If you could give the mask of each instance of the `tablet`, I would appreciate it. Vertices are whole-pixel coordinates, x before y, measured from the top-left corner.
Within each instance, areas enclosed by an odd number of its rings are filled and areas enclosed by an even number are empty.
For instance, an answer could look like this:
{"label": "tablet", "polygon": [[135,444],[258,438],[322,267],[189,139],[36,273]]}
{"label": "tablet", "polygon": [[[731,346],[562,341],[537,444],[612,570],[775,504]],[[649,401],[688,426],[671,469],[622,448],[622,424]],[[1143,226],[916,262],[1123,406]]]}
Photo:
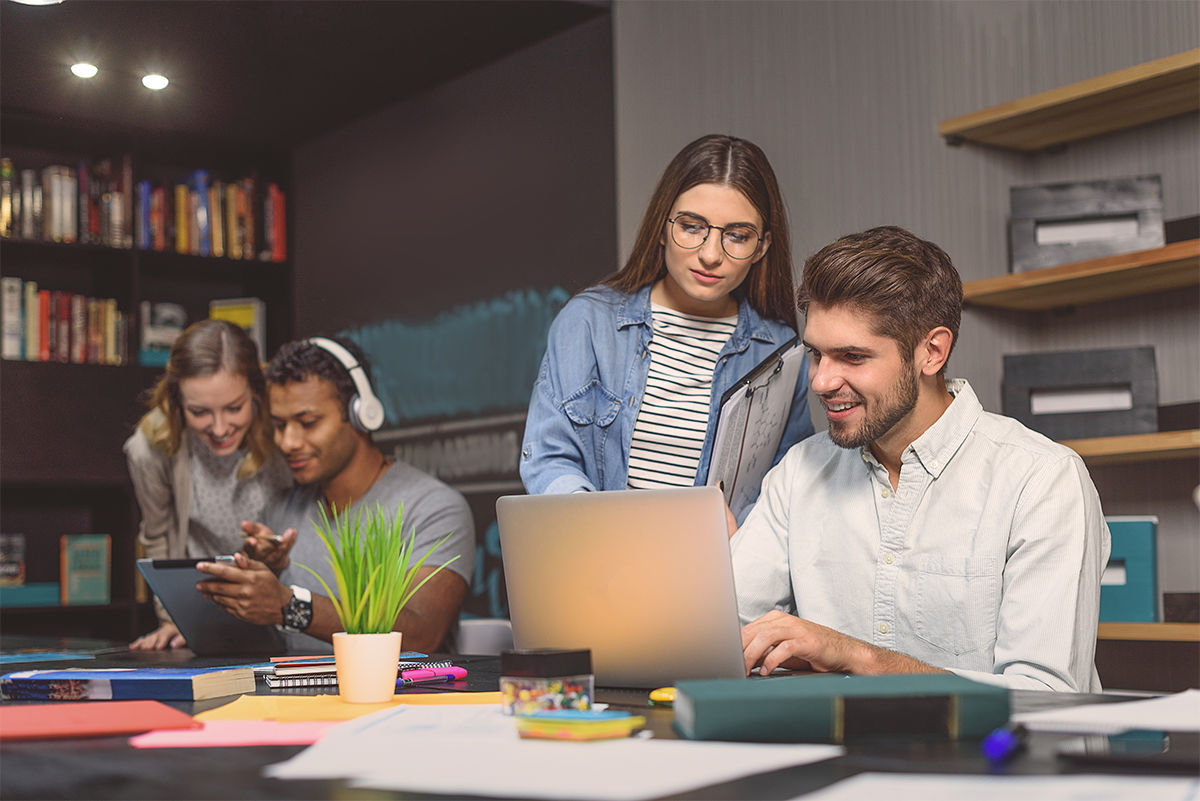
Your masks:
{"label": "tablet", "polygon": [[202,561],[232,561],[233,556],[219,556],[208,559],[138,560],[137,566],[194,653],[201,656],[256,654],[282,654],[288,649],[283,634],[273,626],[251,624],[234,617],[214,602],[203,597],[196,588],[198,581],[215,580],[212,575],[197,570],[196,565]]}

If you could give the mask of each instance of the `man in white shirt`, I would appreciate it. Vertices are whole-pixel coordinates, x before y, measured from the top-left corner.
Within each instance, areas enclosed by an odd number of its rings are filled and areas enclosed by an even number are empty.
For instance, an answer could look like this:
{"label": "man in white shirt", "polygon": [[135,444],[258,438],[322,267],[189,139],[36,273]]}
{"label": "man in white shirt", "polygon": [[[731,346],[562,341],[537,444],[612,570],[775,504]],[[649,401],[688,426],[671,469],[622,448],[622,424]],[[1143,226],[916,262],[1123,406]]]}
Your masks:
{"label": "man in white shirt", "polygon": [[1101,689],[1094,665],[1101,574],[1111,547],[1097,492],[1079,455],[1010,419],[984,411],[967,382],[943,377],[961,318],[962,283],[948,256],[937,246],[894,226],[843,237],[807,260],[797,299],[808,320],[803,339],[810,355],[810,382],[828,417],[829,430],[796,445],[766,477],[758,504],[731,541],[747,672],[783,667],[859,674],[953,672],[971,679],[1017,688],[1096,692]]}

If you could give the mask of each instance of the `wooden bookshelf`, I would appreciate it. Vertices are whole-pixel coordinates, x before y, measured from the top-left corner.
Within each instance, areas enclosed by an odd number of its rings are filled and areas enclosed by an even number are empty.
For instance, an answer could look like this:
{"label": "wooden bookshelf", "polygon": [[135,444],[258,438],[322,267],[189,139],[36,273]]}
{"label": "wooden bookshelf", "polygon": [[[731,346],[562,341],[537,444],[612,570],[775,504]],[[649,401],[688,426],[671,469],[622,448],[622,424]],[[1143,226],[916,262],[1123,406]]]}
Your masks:
{"label": "wooden bookshelf", "polygon": [[950,145],[966,141],[1023,151],[1033,151],[1135,126],[1200,109],[1200,52],[1199,48],[942,121],[938,131]]}
{"label": "wooden bookshelf", "polygon": [[1188,458],[1193,459],[1200,458],[1200,430],[1185,430],[1121,436],[1062,441],[1062,444],[1076,451],[1088,464],[1095,465],[1163,461]]}
{"label": "wooden bookshelf", "polygon": [[1099,640],[1122,640],[1176,642],[1200,642],[1200,623],[1144,623],[1122,622],[1099,622],[1097,636]]}
{"label": "wooden bookshelf", "polygon": [[1032,271],[989,277],[964,284],[964,304],[1030,311],[1085,304],[1192,286],[1200,285],[1200,240],[1188,240],[1153,249],[1083,261]]}

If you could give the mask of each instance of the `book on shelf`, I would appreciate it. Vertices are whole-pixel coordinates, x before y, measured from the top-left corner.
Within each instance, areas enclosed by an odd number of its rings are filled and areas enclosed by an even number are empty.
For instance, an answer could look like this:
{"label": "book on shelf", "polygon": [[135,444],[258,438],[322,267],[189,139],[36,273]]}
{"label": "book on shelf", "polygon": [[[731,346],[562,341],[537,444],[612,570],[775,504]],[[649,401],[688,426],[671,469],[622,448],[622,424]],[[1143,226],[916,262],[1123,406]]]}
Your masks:
{"label": "book on shelf", "polygon": [[140,334],[139,363],[144,366],[157,367],[165,367],[168,361],[171,348],[187,325],[187,312],[180,304],[165,302],[154,302],[143,300],[140,309]]}
{"label": "book on shelf", "polygon": [[25,534],[6,534],[0,533],[0,586],[9,587],[16,587],[25,585]]}
{"label": "book on shelf", "polygon": [[207,256],[211,255],[211,237],[209,195],[209,177],[207,171],[200,169],[194,171],[189,183],[189,189],[193,206],[193,214],[195,241],[191,248],[192,255]]}
{"label": "book on shelf", "polygon": [[84,534],[80,535],[61,535],[60,540],[60,603],[65,606],[76,605],[104,605],[110,602],[110,579],[111,537],[106,534]]}
{"label": "book on shelf", "polygon": [[50,335],[51,331],[50,324],[50,291],[46,289],[39,289],[37,303],[38,337],[38,361],[46,362],[50,360],[50,352],[51,344]]}
{"label": "book on shelf", "polygon": [[225,191],[223,182],[219,180],[213,180],[208,188],[208,204],[211,247],[211,256],[216,257],[223,257],[225,253],[225,216],[223,210]]}
{"label": "book on shelf", "polygon": [[211,668],[171,668],[75,670],[38,670],[13,672],[0,676],[0,697],[6,700],[170,700],[193,701],[255,692],[254,672],[250,667]]}
{"label": "book on shelf", "polygon": [[23,287],[21,278],[6,276],[0,279],[0,296],[2,296],[2,306],[0,310],[2,317],[2,358],[10,360],[20,360],[24,358],[25,333],[22,311],[23,305]]}
{"label": "book on shelf", "polygon": [[5,158],[0,158],[0,237],[9,238],[13,236],[14,210],[13,206],[14,192],[14,171],[11,159]]}
{"label": "book on shelf", "polygon": [[54,322],[54,360],[59,362],[66,363],[70,361],[70,351],[72,324],[71,313],[71,301],[73,293],[58,291],[52,292],[52,298]]}
{"label": "book on shelf", "polygon": [[38,286],[36,281],[25,281],[24,286],[25,352],[25,361],[38,361],[40,353],[40,319]]}
{"label": "book on shelf", "polygon": [[82,702],[75,704],[47,704],[5,705],[0,708],[0,741],[18,741],[83,738],[133,735],[159,729],[199,729],[204,725],[186,713],[155,700]]}
{"label": "book on shelf", "polygon": [[174,190],[175,248],[177,253],[186,254],[190,253],[189,240],[190,225],[188,215],[190,203],[190,196],[187,184],[175,184]]}
{"label": "book on shelf", "polygon": [[244,329],[259,348],[259,359],[267,361],[265,342],[265,303],[259,298],[248,297],[247,298],[215,299],[209,302],[209,318],[214,319],[226,320]]}
{"label": "book on shelf", "polygon": [[674,727],[687,739],[785,743],[798,742],[839,742],[860,737],[895,735],[941,739],[978,738],[1007,723],[1010,711],[1009,689],[975,682],[952,674],[926,674],[867,676],[824,675],[812,676],[782,676],[754,680],[736,679],[678,682],[676,690]]}

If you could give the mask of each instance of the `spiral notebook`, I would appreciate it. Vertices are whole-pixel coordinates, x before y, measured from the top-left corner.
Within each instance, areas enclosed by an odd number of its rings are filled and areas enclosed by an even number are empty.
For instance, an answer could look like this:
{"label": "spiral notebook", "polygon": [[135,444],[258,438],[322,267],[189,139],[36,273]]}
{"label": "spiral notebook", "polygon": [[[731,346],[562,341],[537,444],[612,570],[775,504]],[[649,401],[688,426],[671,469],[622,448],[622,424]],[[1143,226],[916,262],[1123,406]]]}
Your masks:
{"label": "spiral notebook", "polygon": [[[336,669],[331,668],[330,672],[308,675],[284,676],[276,676],[268,675],[264,677],[268,688],[273,689],[281,689],[338,686]],[[452,662],[447,660],[439,661],[422,661],[402,662],[398,663],[398,672],[408,670],[445,668],[454,666]]]}

